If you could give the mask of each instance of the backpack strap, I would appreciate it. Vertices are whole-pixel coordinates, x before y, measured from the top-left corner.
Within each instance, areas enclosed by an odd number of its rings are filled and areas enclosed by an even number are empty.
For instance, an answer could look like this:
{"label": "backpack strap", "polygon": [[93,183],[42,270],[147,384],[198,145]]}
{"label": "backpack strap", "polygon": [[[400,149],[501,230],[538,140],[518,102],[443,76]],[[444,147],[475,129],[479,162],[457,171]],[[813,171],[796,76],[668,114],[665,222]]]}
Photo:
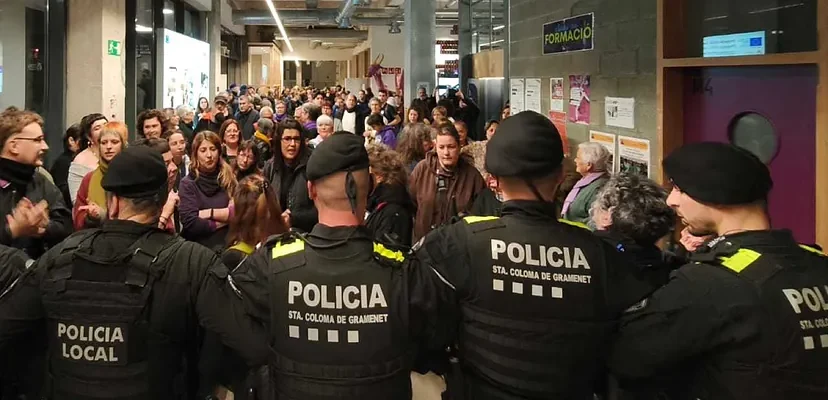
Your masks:
{"label": "backpack strap", "polygon": [[167,233],[155,230],[151,230],[145,234],[133,243],[131,247],[125,284],[143,288],[147,286],[151,286],[152,281],[159,276],[158,271],[153,271],[152,267],[158,259],[158,255],[169,245],[181,242],[175,236],[171,237]]}

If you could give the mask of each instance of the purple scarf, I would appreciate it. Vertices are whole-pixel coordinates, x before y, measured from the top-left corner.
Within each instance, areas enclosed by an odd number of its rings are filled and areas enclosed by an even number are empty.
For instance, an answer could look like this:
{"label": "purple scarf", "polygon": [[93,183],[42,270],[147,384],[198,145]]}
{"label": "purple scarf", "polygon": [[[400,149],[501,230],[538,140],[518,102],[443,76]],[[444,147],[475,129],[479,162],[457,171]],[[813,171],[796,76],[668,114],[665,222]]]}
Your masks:
{"label": "purple scarf", "polygon": [[317,129],[317,125],[315,121],[309,121],[302,126],[308,131]]}
{"label": "purple scarf", "polygon": [[283,121],[287,118],[287,113],[279,115],[276,114],[275,113],[273,118],[275,122],[279,123]]}
{"label": "purple scarf", "polygon": [[595,173],[590,173],[583,177],[578,181],[576,183],[565,199],[562,209],[561,216],[564,216],[582,188],[587,186],[593,182],[600,178],[606,174],[605,172],[593,172]]}

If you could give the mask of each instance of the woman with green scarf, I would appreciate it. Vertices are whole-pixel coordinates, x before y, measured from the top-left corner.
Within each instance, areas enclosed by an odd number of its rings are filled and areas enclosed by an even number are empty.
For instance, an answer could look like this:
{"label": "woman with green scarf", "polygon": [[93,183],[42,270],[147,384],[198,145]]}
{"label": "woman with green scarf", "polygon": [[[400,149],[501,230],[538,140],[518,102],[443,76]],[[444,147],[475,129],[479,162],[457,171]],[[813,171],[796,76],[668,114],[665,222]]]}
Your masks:
{"label": "woman with green scarf", "polygon": [[83,179],[79,188],[73,210],[73,225],[76,230],[98,227],[106,215],[107,206],[105,192],[100,184],[112,159],[126,147],[128,132],[125,124],[118,121],[113,121],[105,124],[101,131],[98,142],[99,163],[97,168],[86,175]]}

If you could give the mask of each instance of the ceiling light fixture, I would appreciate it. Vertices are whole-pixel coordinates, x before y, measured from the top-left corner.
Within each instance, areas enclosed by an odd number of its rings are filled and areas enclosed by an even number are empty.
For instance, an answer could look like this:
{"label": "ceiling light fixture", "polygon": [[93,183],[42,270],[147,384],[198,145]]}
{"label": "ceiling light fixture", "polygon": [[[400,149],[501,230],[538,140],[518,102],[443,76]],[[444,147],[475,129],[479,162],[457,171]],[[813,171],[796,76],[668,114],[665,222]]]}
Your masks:
{"label": "ceiling light fixture", "polygon": [[165,15],[169,15],[174,14],[174,11],[172,9],[164,8],[162,11],[163,14]]}
{"label": "ceiling light fixture", "polygon": [[294,51],[293,47],[288,36],[280,18],[279,17],[272,0],[266,0],[266,4],[270,10],[273,17],[274,18],[281,35],[287,46],[290,52]]}
{"label": "ceiling light fixture", "polygon": [[141,32],[143,33],[152,32],[152,28],[145,26],[136,24],[135,28],[136,32]]}
{"label": "ceiling light fixture", "polygon": [[494,26],[493,29],[495,31],[501,30],[505,28],[505,25],[496,25],[498,26]]}

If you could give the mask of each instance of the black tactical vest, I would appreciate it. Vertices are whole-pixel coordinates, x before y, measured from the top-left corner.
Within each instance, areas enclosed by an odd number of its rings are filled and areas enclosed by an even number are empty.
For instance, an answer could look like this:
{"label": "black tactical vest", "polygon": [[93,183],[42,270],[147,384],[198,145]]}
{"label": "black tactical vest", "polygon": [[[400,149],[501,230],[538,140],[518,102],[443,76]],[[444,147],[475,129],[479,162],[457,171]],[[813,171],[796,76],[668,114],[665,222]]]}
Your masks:
{"label": "black tactical vest", "polygon": [[279,398],[285,400],[348,399],[407,399],[411,398],[410,373],[413,358],[411,340],[408,334],[408,301],[401,268],[404,258],[403,253],[366,240],[345,244],[355,249],[354,256],[337,259],[326,258],[326,250],[314,248],[300,236],[285,235],[279,239],[270,241],[266,246],[272,259],[269,281],[271,292],[271,346],[273,353],[270,366]]}
{"label": "black tactical vest", "polygon": [[[762,363],[751,364],[723,355],[718,358],[715,354],[712,368],[707,369],[705,375],[697,378],[696,392],[688,394],[688,398],[717,399],[740,395],[758,400],[785,399],[808,400],[828,399],[828,257],[816,249],[802,245],[798,249],[782,248],[775,254],[761,253],[723,239],[708,252],[693,254],[693,261],[717,264],[750,283],[756,290],[757,299],[770,324],[763,333],[771,338],[771,349],[762,348],[763,353],[769,351],[770,357]],[[721,396],[727,392],[732,396]]]}
{"label": "black tactical vest", "polygon": [[469,243],[468,254],[473,285],[462,304],[463,317],[459,343],[460,357],[464,372],[467,399],[512,399],[535,398],[564,399],[592,399],[593,387],[603,363],[613,319],[606,310],[603,291],[606,263],[600,241],[581,228],[562,223],[529,226],[508,217],[466,217],[463,222]]}
{"label": "black tactical vest", "polygon": [[[92,241],[101,234],[101,230],[92,230],[67,238],[63,249],[43,281],[43,303],[47,316],[50,355],[49,368],[52,379],[52,398],[92,399],[101,398],[125,400],[154,398],[150,383],[148,363],[149,358],[162,359],[165,354],[175,354],[163,347],[169,340],[151,332],[148,326],[149,301],[153,285],[164,271],[155,263],[159,253],[167,246],[180,242],[164,232],[151,231],[137,240],[123,255],[109,259],[93,256],[89,251]],[[181,359],[171,359],[159,363],[178,363]]]}

